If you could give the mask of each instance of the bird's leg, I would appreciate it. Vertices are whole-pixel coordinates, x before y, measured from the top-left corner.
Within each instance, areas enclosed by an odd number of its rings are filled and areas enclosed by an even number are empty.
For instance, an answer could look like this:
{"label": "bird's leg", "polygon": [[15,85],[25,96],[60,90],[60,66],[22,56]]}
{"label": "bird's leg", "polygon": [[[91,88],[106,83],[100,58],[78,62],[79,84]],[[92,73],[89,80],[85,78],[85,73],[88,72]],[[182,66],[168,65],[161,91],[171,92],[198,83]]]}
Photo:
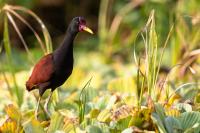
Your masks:
{"label": "bird's leg", "polygon": [[39,97],[36,108],[35,113],[35,119],[37,120],[38,111],[40,102],[41,100],[41,96],[39,96]]}
{"label": "bird's leg", "polygon": [[53,93],[53,91],[51,91],[50,94],[47,99],[44,106],[45,111],[48,115],[49,117],[50,115],[50,114],[48,110],[48,104]]}

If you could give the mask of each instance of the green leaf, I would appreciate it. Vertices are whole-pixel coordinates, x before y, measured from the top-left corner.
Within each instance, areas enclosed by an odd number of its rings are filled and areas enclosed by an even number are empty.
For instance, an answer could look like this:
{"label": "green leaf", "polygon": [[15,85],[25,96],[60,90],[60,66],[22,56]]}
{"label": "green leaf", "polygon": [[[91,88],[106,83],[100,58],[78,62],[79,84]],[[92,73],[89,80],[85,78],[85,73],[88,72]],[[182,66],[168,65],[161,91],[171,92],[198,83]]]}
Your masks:
{"label": "green leaf", "polygon": [[[137,94],[136,84],[135,83],[132,77],[125,77],[123,78],[118,78],[113,80],[109,82],[108,87],[109,90],[112,91],[117,92],[115,91],[120,92],[131,93],[135,95],[136,94]],[[134,99],[137,100],[137,97]]]}
{"label": "green leaf", "polygon": [[113,107],[117,100],[118,99],[117,96],[113,95],[114,96],[111,96],[107,104],[106,109],[111,109]]}
{"label": "green leaf", "polygon": [[138,116],[133,116],[129,122],[129,126],[134,126],[141,127],[143,122],[144,122],[143,118],[141,118],[141,117],[137,115]]}
{"label": "green leaf", "polygon": [[23,133],[23,129],[21,125],[19,125],[16,121],[11,119],[7,119],[0,127],[0,133]]}
{"label": "green leaf", "polygon": [[18,107],[17,109],[14,105],[10,104],[7,106],[6,106],[5,110],[7,114],[9,117],[17,122],[21,120],[22,116],[19,110],[18,111]]}
{"label": "green leaf", "polygon": [[154,113],[153,112],[151,117],[154,123],[157,125],[160,132],[161,133],[167,133],[167,132],[161,119],[158,114]]}
{"label": "green leaf", "polygon": [[122,133],[133,133],[134,130],[132,128],[128,128],[124,130],[123,129]]}
{"label": "green leaf", "polygon": [[52,115],[51,120],[51,122],[47,132],[50,133],[54,133],[55,131],[60,129],[63,125],[63,120],[64,118],[60,113],[56,112]]}
{"label": "green leaf", "polygon": [[131,120],[132,116],[128,116],[128,117],[121,119],[118,121],[117,120],[116,128],[121,131],[127,128],[128,128],[130,120]]}
{"label": "green leaf", "polygon": [[155,110],[157,114],[160,118],[163,123],[166,116],[165,111],[161,104],[156,103],[155,106]]}
{"label": "green leaf", "polygon": [[172,117],[169,117],[165,118],[165,126],[167,130],[168,133],[180,133],[178,132],[182,131],[182,127],[180,121],[176,118]]}
{"label": "green leaf", "polygon": [[179,119],[181,122],[182,128],[185,130],[189,130],[187,129],[191,128],[195,129],[195,133],[199,133],[200,131],[200,126],[195,127],[196,124],[200,124],[200,112],[186,112],[182,114],[181,115],[179,118]]}
{"label": "green leaf", "polygon": [[131,126],[133,127],[130,127],[122,131],[122,133],[156,133],[154,132],[148,131],[144,130],[144,131],[135,126]]}
{"label": "green leaf", "polygon": [[101,122],[110,122],[111,120],[111,111],[106,109],[104,110],[98,115],[97,120]]}
{"label": "green leaf", "polygon": [[96,109],[92,109],[89,114],[90,114],[90,118],[97,118],[98,114],[99,116],[100,110]]}
{"label": "green leaf", "polygon": [[89,126],[87,127],[86,128],[86,132],[89,133],[103,133],[99,127],[95,126]]}
{"label": "green leaf", "polygon": [[189,104],[183,103],[180,103],[176,104],[173,106],[182,112],[191,112],[192,110],[192,106]]}
{"label": "green leaf", "polygon": [[23,125],[25,133],[45,133],[44,130],[39,121],[33,119],[33,120],[27,122]]}

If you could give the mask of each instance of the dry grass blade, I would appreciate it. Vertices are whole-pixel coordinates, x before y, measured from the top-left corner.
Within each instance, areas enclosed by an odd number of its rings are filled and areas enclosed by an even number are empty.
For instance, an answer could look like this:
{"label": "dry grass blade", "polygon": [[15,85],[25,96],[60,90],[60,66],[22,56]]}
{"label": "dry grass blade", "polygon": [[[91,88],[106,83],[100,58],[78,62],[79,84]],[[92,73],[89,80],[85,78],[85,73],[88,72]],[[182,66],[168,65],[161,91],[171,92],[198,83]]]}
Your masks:
{"label": "dry grass blade", "polygon": [[46,27],[42,21],[35,13],[28,9],[20,6],[10,6],[10,5],[8,6],[7,4],[8,8],[15,10],[22,11],[30,15],[37,20],[37,21],[40,25],[42,29],[43,35],[45,40],[46,50],[46,54],[50,53],[51,51],[52,53],[52,43],[50,35]]}
{"label": "dry grass blade", "polygon": [[44,43],[42,41],[40,37],[36,31],[34,29],[24,18],[14,11],[9,8],[9,9],[6,10],[8,11],[18,18],[20,20],[33,32],[41,47],[44,53],[45,53]]}
{"label": "dry grass blade", "polygon": [[194,50],[189,53],[189,57],[190,56],[200,55],[200,49],[196,49],[198,50]]}
{"label": "dry grass blade", "polygon": [[15,22],[9,12],[6,12],[6,16],[7,15],[9,20],[13,26],[18,35],[22,42],[24,46],[26,51],[28,54],[29,59],[33,62],[31,63],[34,63],[33,57],[30,51],[29,50],[27,45],[22,35]]}
{"label": "dry grass blade", "polygon": [[[164,52],[166,48],[168,42],[172,33],[174,26],[174,25],[171,27],[166,40],[162,49],[162,50],[159,62],[158,63],[158,70],[157,71],[155,80],[157,81],[160,69],[161,63],[163,58]],[[166,83],[165,81],[164,83]]]}

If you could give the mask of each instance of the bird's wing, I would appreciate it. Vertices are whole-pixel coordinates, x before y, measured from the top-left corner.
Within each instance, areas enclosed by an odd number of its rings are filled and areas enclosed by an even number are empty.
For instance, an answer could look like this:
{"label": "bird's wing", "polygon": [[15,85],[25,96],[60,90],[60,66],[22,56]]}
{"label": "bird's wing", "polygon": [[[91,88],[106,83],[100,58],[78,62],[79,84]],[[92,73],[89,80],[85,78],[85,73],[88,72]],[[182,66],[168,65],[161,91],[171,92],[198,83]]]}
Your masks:
{"label": "bird's wing", "polygon": [[33,89],[38,85],[49,81],[51,79],[54,72],[55,71],[53,63],[53,55],[51,54],[49,54],[41,58],[37,64],[35,65],[31,75],[29,78],[29,79],[26,83],[26,87],[29,91]]}

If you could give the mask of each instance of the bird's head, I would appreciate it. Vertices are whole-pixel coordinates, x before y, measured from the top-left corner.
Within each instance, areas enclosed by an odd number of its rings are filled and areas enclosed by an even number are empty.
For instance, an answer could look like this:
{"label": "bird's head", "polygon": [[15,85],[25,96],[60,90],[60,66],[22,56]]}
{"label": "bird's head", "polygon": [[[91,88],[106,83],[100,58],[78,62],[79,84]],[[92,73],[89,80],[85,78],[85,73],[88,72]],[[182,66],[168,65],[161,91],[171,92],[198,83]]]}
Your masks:
{"label": "bird's head", "polygon": [[93,31],[89,28],[86,26],[86,22],[84,18],[82,17],[77,17],[73,18],[70,24],[70,26],[69,26],[71,31],[75,33],[82,32],[80,31],[85,31],[91,34],[93,34]]}

